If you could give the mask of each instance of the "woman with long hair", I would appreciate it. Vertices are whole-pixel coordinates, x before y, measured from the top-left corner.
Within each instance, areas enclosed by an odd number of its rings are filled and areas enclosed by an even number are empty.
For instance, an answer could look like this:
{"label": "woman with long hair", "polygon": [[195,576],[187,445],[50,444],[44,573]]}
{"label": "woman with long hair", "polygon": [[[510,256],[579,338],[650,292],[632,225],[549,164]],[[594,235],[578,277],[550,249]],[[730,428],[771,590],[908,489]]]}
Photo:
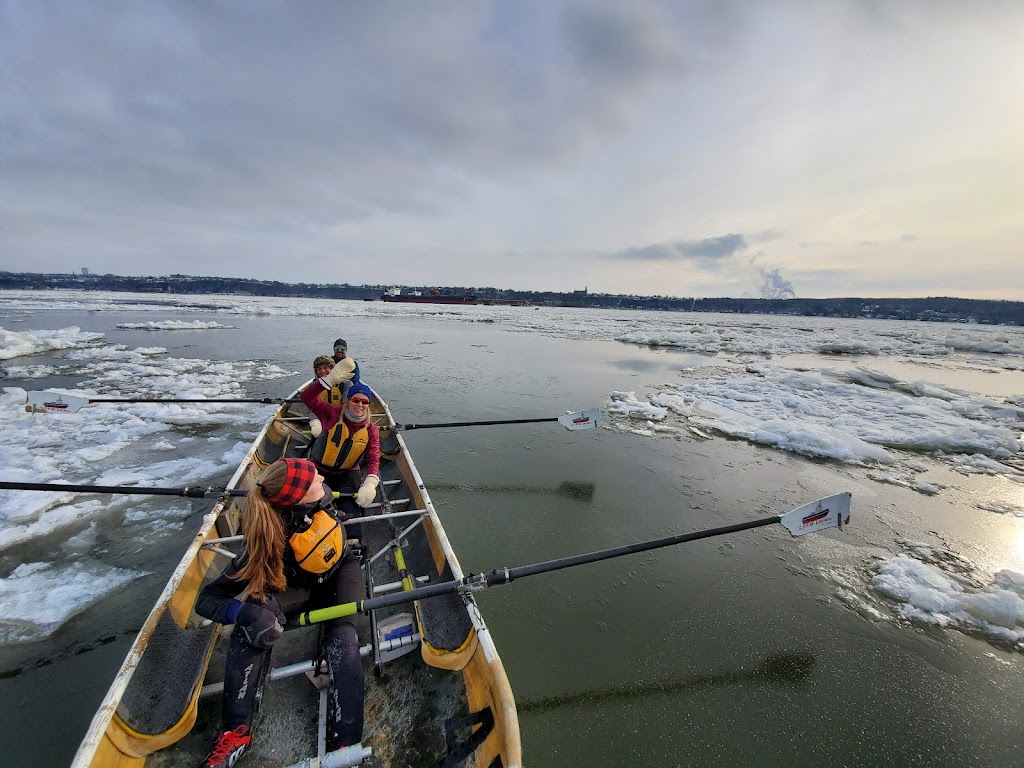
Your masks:
{"label": "woman with long hair", "polygon": [[[203,766],[209,768],[232,766],[251,743],[254,715],[258,710],[272,645],[282,636],[285,618],[275,594],[289,587],[308,589],[310,609],[357,601],[364,595],[360,563],[345,547],[345,528],[336,518],[333,499],[312,461],[291,458],[278,460],[264,470],[247,496],[241,525],[246,548],[217,579],[202,589],[196,602],[196,613],[222,624],[235,624],[227,649],[223,707],[223,730]],[[330,689],[326,748],[333,750],[359,742],[362,738],[364,682],[354,616],[326,622],[323,638],[323,656],[326,661]]]}

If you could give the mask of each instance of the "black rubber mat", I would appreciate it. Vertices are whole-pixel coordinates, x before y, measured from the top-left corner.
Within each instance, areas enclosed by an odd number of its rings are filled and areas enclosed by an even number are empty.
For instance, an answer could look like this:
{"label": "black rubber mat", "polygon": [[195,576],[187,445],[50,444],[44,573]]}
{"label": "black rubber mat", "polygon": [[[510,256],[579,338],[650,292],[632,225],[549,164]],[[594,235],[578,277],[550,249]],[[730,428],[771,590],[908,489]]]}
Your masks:
{"label": "black rubber mat", "polygon": [[118,707],[117,714],[130,728],[142,734],[155,735],[163,733],[178,723],[184,715],[195,687],[199,681],[209,644],[215,641],[215,623],[201,629],[180,629],[166,610]]}

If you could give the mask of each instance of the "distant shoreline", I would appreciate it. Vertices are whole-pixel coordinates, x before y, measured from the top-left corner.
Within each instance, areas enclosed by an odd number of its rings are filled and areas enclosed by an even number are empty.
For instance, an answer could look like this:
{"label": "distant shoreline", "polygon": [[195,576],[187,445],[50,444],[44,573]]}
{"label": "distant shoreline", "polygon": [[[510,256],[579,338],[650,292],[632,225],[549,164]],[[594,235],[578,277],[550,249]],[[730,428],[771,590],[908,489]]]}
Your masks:
{"label": "distant shoreline", "polygon": [[[520,291],[480,287],[400,286],[403,291],[437,291],[442,295],[461,295],[471,291],[483,304],[510,304],[566,307],[831,317],[854,317],[960,323],[1024,326],[1024,302],[946,297],[908,298],[841,298],[809,299],[710,298],[645,296],[590,293],[586,290],[570,292]],[[378,299],[389,286],[371,285],[292,283],[248,279],[178,275],[155,277],[0,272],[0,290],[54,290],[58,289],[193,295],[199,294],[368,300]]]}

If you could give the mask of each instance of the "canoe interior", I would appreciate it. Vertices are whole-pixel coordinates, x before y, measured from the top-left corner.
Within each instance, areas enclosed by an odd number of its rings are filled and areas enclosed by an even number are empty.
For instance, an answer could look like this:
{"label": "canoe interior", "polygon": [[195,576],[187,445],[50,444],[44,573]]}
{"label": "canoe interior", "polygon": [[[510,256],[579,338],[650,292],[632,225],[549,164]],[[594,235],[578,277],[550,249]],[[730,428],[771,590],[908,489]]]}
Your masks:
{"label": "canoe interior", "polygon": [[[377,611],[376,622],[396,613],[415,614],[422,642],[409,653],[375,668],[373,654],[363,658],[366,687],[363,745],[372,748],[374,766],[473,766],[493,768],[520,764],[519,730],[513,697],[502,664],[471,596],[451,595]],[[88,735],[75,764],[86,766],[176,766],[202,762],[221,726],[221,694],[200,696],[201,686],[223,680],[224,653],[231,628],[207,625],[191,610],[198,590],[220,573],[229,559],[206,548],[187,554],[183,576],[162,610],[158,604],[139,636],[149,638],[126,689],[116,701],[116,710],[94,751],[87,751]],[[241,762],[246,766],[286,766],[317,755],[318,690],[308,675],[301,674],[292,678],[266,681],[252,745]],[[391,511],[430,510],[400,541],[410,575],[436,583],[463,576],[400,435],[381,433],[399,451],[395,459],[382,461],[381,478]],[[236,477],[236,487],[248,489],[264,466],[279,458],[304,455],[308,413],[302,404],[284,404],[261,435]],[[375,586],[401,581],[389,543],[417,519],[403,518],[362,524],[362,539],[369,555],[389,549],[370,566]],[[271,669],[312,659],[317,655],[320,630],[315,626],[288,632],[273,648]],[[239,534],[240,505],[231,500],[214,508],[215,520],[201,540]],[[385,403],[374,397],[373,418],[384,430],[393,421]],[[286,612],[299,611],[306,593],[289,591],[280,598]],[[358,617],[357,626],[361,645],[369,645],[372,634],[369,617]],[[239,545],[221,543],[220,547],[238,552]],[[383,514],[388,508],[369,509],[366,514]]]}

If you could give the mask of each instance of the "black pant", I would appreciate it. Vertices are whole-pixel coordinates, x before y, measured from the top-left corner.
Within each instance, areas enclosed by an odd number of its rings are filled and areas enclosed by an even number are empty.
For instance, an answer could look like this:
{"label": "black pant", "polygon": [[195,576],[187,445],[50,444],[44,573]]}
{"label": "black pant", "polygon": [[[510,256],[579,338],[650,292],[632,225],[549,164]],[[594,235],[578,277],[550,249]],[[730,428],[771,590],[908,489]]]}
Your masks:
{"label": "black pant", "polygon": [[[364,680],[354,616],[325,622],[323,654],[326,661],[329,678],[327,738],[327,749],[332,750],[362,741]],[[240,725],[252,726],[253,717],[259,707],[264,679],[269,669],[270,651],[256,648],[247,642],[243,633],[236,627],[230,638],[226,659],[223,717],[225,730],[232,730]],[[311,587],[308,606],[312,609],[356,601],[362,598],[364,584],[359,561],[349,556],[324,582]]]}

